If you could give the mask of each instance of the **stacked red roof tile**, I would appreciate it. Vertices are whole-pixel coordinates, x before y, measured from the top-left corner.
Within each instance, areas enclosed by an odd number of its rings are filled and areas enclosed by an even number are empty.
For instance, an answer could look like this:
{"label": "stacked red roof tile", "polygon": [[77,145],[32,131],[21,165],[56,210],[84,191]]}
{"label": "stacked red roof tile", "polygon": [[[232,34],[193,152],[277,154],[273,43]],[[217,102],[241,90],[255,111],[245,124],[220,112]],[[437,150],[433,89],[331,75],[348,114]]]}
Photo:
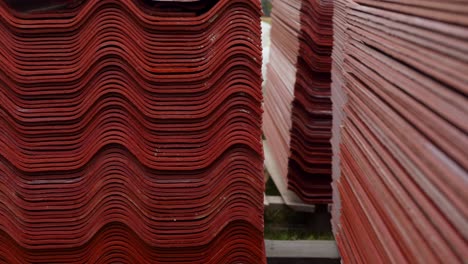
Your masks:
{"label": "stacked red roof tile", "polygon": [[271,41],[271,54],[267,74],[267,83],[265,89],[265,100],[264,131],[266,142],[277,165],[289,189],[293,190],[303,201],[310,203],[328,203],[332,201],[331,184],[331,162],[332,152],[330,143],[332,122],[332,109],[330,97],[331,72],[331,56],[333,35],[332,28],[333,1],[297,0],[277,0],[273,2]]}
{"label": "stacked red roof tile", "polygon": [[466,263],[468,256],[468,120],[468,6],[462,1],[397,1],[341,0],[335,3],[334,27],[335,31],[332,93],[334,108],[334,133],[333,137],[334,161],[334,185],[338,191],[335,198],[334,223],[337,241],[344,263]]}
{"label": "stacked red roof tile", "polygon": [[263,244],[263,159],[261,141],[261,80],[260,3],[254,0],[180,1],[185,3],[131,0],[87,0],[81,2],[67,1],[57,9],[36,6],[19,11],[1,1],[0,8],[0,197],[0,261],[11,263],[265,263]]}

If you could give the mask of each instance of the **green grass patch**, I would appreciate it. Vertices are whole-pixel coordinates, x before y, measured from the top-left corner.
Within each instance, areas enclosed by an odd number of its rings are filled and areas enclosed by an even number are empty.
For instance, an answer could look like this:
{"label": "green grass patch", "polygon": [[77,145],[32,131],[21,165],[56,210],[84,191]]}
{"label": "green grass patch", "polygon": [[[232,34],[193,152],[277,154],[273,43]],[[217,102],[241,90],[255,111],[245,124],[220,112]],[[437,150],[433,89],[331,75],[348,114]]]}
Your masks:
{"label": "green grass patch", "polygon": [[264,235],[265,239],[276,240],[334,240],[333,233],[329,230],[318,231],[313,231],[307,220],[312,217],[314,217],[314,214],[296,212],[286,207],[279,209],[273,209],[265,208],[264,222],[265,224]]}

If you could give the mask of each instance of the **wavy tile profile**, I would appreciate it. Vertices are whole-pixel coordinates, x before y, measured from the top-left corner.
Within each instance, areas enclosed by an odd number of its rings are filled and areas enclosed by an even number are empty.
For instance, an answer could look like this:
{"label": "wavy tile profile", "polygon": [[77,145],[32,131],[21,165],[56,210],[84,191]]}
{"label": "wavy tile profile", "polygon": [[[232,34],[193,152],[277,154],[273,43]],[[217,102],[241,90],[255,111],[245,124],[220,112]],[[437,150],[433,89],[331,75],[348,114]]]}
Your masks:
{"label": "wavy tile profile", "polygon": [[330,96],[331,74],[331,55],[333,40],[332,20],[333,10],[333,1],[297,0],[290,1],[278,0],[273,3],[271,39],[272,43],[270,60],[267,71],[267,81],[265,89],[265,109],[263,129],[267,139],[266,143],[271,151],[275,162],[289,189],[293,191],[305,202],[315,204],[326,204],[332,202],[331,173],[331,162],[332,152],[330,143],[332,124],[332,108]]}
{"label": "wavy tile profile", "polygon": [[263,230],[263,158],[261,142],[261,124],[262,120],[260,3],[250,0],[155,1],[151,3],[135,0],[102,1],[87,0],[83,1],[26,1],[21,5],[7,1],[0,2],[0,62],[0,112],[0,260],[11,263],[264,263]]}

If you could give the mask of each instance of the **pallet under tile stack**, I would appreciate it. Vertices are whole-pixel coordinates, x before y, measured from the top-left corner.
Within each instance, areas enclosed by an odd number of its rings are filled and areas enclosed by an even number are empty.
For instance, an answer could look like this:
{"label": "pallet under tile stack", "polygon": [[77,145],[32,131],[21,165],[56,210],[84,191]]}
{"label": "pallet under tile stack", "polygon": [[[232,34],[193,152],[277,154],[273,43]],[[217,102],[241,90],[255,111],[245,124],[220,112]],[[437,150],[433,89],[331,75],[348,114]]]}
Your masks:
{"label": "pallet under tile stack", "polygon": [[333,221],[336,238],[344,263],[464,263],[468,258],[468,121],[468,5],[462,1],[356,1],[340,0],[335,3],[332,98],[334,105],[334,126],[333,131],[335,206],[333,213]]}
{"label": "pallet under tile stack", "polygon": [[152,7],[139,0],[109,0],[65,1],[55,0],[50,3],[64,2],[57,11],[50,7],[47,1],[34,2],[34,13],[17,12],[3,1],[0,2],[0,164],[0,261],[11,263],[265,263],[263,232],[263,163],[261,139],[261,73],[260,6],[258,1],[244,0],[152,2]]}
{"label": "pallet under tile stack", "polygon": [[331,202],[331,158],[332,154],[330,142],[332,122],[332,109],[330,97],[331,72],[332,28],[333,1],[297,0],[292,1],[277,0],[273,2],[271,40],[271,54],[267,72],[267,81],[265,89],[265,99],[264,130],[267,145],[283,179],[287,184],[289,189],[294,191],[303,201],[314,204]]}

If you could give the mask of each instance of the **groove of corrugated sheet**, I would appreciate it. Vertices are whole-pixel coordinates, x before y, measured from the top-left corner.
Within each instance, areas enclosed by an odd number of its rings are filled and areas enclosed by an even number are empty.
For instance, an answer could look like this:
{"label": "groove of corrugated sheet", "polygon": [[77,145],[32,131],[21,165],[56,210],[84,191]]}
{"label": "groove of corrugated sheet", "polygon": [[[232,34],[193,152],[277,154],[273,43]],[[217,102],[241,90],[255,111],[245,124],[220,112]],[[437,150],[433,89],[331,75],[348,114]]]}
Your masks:
{"label": "groove of corrugated sheet", "polygon": [[255,0],[198,1],[194,3],[156,3],[152,7],[136,0],[89,0],[70,6],[25,13],[17,11],[2,1],[0,7],[0,226],[0,260],[11,263],[265,263],[263,243],[263,159],[261,141],[261,75],[260,4]]}

